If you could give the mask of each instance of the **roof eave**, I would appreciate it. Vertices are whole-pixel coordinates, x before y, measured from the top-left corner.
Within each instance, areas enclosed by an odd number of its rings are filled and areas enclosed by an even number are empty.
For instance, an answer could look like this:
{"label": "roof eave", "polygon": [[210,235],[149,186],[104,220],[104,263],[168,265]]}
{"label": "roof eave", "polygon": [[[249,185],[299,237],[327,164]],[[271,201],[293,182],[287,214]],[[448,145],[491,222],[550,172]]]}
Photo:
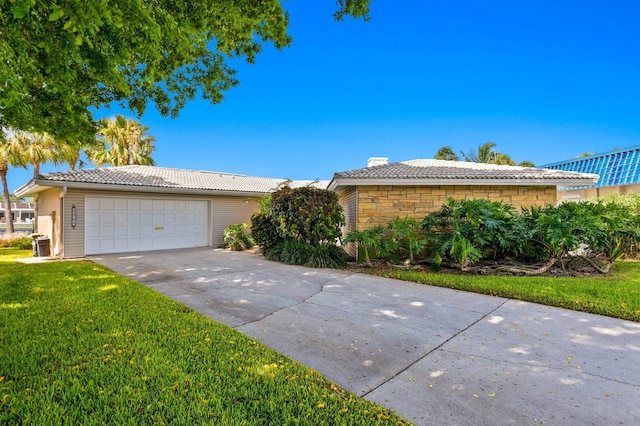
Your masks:
{"label": "roof eave", "polygon": [[271,192],[269,191],[242,191],[211,189],[185,188],[179,188],[112,184],[85,183],[81,182],[55,181],[35,181],[27,184],[15,191],[15,195],[19,197],[27,195],[32,195],[54,187],[61,187],[65,186],[71,189],[98,190],[133,192],[166,193],[197,195],[223,195],[236,196],[259,197]]}
{"label": "roof eave", "polygon": [[374,186],[383,185],[406,186],[431,186],[435,185],[442,186],[468,185],[475,186],[485,185],[518,186],[556,186],[561,187],[568,186],[591,185],[596,183],[598,179],[586,178],[573,179],[569,178],[545,179],[461,179],[423,179],[417,178],[413,179],[389,178],[369,178],[365,179],[355,178],[334,178],[329,185],[329,189],[334,190],[351,186]]}

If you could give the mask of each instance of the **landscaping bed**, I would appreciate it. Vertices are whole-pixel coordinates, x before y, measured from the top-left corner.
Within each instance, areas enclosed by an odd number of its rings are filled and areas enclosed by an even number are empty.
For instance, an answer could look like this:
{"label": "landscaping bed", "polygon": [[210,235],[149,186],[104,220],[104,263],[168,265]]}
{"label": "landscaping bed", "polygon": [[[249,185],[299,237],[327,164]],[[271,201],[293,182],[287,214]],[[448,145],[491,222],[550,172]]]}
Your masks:
{"label": "landscaping bed", "polygon": [[351,264],[345,269],[353,272],[364,273],[430,285],[531,302],[640,322],[640,261],[617,261],[608,275],[590,272],[577,276],[562,276],[563,271],[552,269],[542,276],[483,275],[470,271],[464,272],[457,268],[448,269],[444,268],[437,272],[432,271],[427,265],[413,265],[408,269],[403,265],[394,267],[386,262],[373,262],[373,267],[362,264]]}

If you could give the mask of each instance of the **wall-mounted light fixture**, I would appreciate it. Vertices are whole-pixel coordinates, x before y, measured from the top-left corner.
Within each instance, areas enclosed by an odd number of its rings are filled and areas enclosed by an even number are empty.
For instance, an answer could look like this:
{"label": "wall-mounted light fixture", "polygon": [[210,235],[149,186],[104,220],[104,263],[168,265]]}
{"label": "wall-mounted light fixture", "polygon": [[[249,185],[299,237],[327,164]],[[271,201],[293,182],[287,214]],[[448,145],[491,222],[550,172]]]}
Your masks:
{"label": "wall-mounted light fixture", "polygon": [[76,227],[77,217],[77,210],[75,205],[72,205],[71,210],[71,224],[72,228],[74,228]]}

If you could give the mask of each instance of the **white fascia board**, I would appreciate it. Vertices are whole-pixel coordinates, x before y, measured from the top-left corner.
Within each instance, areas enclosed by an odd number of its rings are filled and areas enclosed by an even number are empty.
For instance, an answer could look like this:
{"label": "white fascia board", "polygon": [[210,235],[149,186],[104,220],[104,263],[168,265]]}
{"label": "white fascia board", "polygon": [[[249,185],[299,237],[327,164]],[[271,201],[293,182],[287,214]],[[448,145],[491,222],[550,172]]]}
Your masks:
{"label": "white fascia board", "polygon": [[186,194],[199,195],[218,195],[260,197],[270,192],[248,191],[241,191],[206,189],[171,188],[127,185],[102,184],[75,182],[53,181],[44,181],[46,185],[40,185],[36,182],[19,194],[20,189],[16,190],[16,196],[23,196],[27,194],[34,194],[53,187],[61,187],[65,186],[71,189],[99,190],[106,191],[120,191],[133,192]]}
{"label": "white fascia board", "polygon": [[377,186],[381,185],[386,186],[456,186],[458,185],[481,186],[567,186],[592,185],[597,182],[597,179],[535,179],[388,179],[346,179],[336,179],[331,182],[329,189],[334,190],[338,188],[352,186]]}

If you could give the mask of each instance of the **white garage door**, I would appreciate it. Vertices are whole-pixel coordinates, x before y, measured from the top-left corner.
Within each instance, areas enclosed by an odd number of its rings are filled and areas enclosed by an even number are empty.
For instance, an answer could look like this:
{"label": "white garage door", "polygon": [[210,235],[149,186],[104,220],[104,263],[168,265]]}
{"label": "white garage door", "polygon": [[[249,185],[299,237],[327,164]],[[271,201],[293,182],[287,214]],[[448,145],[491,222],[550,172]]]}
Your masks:
{"label": "white garage door", "polygon": [[85,254],[111,253],[207,246],[207,201],[127,198],[87,197],[85,206],[86,210],[85,233]]}

